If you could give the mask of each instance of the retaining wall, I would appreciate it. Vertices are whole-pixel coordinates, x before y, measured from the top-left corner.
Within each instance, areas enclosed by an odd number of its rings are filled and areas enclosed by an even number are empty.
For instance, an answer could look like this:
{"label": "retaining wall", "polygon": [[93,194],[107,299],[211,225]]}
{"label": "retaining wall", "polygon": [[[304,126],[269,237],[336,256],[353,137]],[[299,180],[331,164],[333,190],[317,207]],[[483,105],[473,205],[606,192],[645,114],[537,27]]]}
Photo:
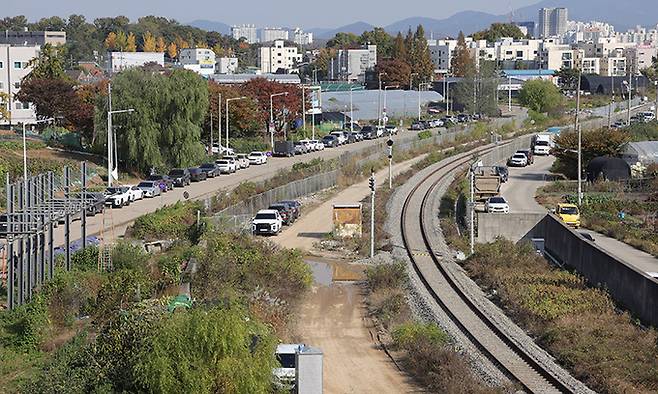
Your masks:
{"label": "retaining wall", "polygon": [[536,234],[538,231],[533,231],[539,222],[543,220],[547,213],[524,213],[494,214],[477,212],[477,233],[476,242],[481,243],[487,243],[495,241],[498,236],[517,243],[521,239],[543,236],[543,234]]}

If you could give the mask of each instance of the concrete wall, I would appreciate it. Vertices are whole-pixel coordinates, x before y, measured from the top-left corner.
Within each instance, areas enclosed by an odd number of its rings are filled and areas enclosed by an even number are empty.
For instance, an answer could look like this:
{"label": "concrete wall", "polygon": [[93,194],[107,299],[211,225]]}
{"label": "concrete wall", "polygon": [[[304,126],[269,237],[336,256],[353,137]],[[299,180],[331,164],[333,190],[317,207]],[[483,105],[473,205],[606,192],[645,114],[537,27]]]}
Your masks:
{"label": "concrete wall", "polygon": [[543,237],[543,234],[537,234],[534,230],[539,222],[546,216],[546,213],[522,213],[500,214],[491,214],[478,212],[477,215],[477,231],[476,242],[481,243],[486,243],[493,242],[498,237],[502,237],[511,241],[516,242],[524,238]]}
{"label": "concrete wall", "polygon": [[553,215],[548,215],[532,230],[539,234],[544,234],[545,244],[545,250],[557,260],[571,267],[588,280],[591,284],[608,290],[612,297],[614,299],[645,323],[658,327],[658,281],[620,260],[608,254],[593,243],[585,240],[575,231],[567,226]]}

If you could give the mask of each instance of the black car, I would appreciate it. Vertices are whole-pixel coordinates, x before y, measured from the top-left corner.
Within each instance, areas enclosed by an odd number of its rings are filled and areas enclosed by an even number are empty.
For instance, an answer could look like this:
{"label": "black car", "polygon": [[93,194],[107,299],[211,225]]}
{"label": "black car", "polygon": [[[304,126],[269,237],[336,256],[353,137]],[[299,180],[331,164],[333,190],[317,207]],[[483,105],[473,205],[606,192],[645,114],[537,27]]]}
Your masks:
{"label": "black car", "polygon": [[291,206],[294,211],[295,215],[296,219],[297,218],[301,217],[301,204],[299,201],[295,200],[285,200],[278,202],[280,203],[287,204]]}
{"label": "black car", "polygon": [[149,181],[158,182],[159,185],[162,192],[165,192],[169,190],[172,190],[174,186],[173,182],[169,176],[165,175],[154,174],[149,176],[146,180]]}
{"label": "black car", "polygon": [[277,210],[281,216],[283,221],[283,225],[289,225],[294,222],[295,218],[293,209],[289,205],[281,203],[276,203],[271,205],[266,209],[271,210]]}
{"label": "black car", "polygon": [[[86,210],[86,216],[95,216],[96,214],[104,212],[105,206],[105,197],[104,193],[91,192],[87,192],[85,195],[86,204],[85,202]],[[81,199],[81,194],[76,197]]]}
{"label": "black car", "polygon": [[347,143],[353,143],[359,141],[358,137],[356,132],[353,133],[349,131],[345,131],[345,135],[347,136]]}
{"label": "black car", "polygon": [[168,176],[172,179],[174,186],[179,187],[183,187],[189,185],[191,182],[191,178],[190,173],[188,169],[177,168],[170,171]]}
{"label": "black car", "polygon": [[509,173],[509,169],[505,166],[494,166],[496,173],[500,178],[503,183],[508,181]]}
{"label": "black car", "polygon": [[368,125],[363,127],[360,132],[363,136],[363,138],[368,140],[377,138],[377,135],[376,128],[372,126]]}
{"label": "black car", "polygon": [[193,182],[199,182],[207,179],[208,176],[206,172],[204,172],[201,168],[197,167],[192,167],[194,168],[189,168],[188,170],[190,174],[190,180]]}
{"label": "black car", "polygon": [[321,142],[326,146],[324,147],[337,147],[338,145],[338,140],[336,136],[332,135],[327,135],[323,137]]}
{"label": "black car", "polygon": [[219,169],[215,163],[203,163],[199,168],[200,170],[206,174],[207,178],[213,178],[219,175],[220,175],[220,173]]}

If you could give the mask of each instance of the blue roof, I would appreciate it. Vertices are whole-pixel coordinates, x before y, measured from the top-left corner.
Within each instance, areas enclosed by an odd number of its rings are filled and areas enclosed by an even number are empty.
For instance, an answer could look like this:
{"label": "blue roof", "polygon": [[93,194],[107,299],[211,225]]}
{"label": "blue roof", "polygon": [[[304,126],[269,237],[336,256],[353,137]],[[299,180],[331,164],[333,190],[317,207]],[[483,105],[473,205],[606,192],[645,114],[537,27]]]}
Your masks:
{"label": "blue roof", "polygon": [[554,75],[556,70],[544,69],[539,69],[517,70],[513,69],[511,70],[502,70],[503,73],[508,76],[528,76],[549,75]]}

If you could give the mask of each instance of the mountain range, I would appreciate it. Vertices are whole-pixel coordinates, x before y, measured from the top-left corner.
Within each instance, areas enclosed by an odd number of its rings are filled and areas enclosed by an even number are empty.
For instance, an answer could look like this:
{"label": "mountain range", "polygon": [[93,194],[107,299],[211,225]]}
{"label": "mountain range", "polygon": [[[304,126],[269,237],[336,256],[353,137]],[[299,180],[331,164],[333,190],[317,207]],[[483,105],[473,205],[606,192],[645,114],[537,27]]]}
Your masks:
{"label": "mountain range", "polygon": [[[637,25],[642,25],[649,28],[655,27],[658,22],[658,0],[630,0],[625,2],[617,0],[543,0],[535,4],[520,8],[508,14],[498,15],[476,11],[463,11],[443,19],[436,19],[428,17],[412,17],[401,20],[384,27],[386,31],[392,34],[399,32],[406,32],[409,28],[414,29],[421,23],[428,35],[432,34],[435,38],[450,36],[454,37],[461,31],[467,34],[482,30],[494,22],[525,21],[537,21],[538,9],[545,7],[567,7],[569,20],[589,21],[594,20],[611,23],[619,31],[624,31]],[[375,26],[362,20],[354,23],[336,28],[307,28],[306,31],[313,32],[316,39],[329,39],[339,32],[345,32],[360,34],[365,31],[372,30]],[[193,26],[226,34],[230,34],[230,27],[223,23],[204,20],[197,20],[189,24]]]}

